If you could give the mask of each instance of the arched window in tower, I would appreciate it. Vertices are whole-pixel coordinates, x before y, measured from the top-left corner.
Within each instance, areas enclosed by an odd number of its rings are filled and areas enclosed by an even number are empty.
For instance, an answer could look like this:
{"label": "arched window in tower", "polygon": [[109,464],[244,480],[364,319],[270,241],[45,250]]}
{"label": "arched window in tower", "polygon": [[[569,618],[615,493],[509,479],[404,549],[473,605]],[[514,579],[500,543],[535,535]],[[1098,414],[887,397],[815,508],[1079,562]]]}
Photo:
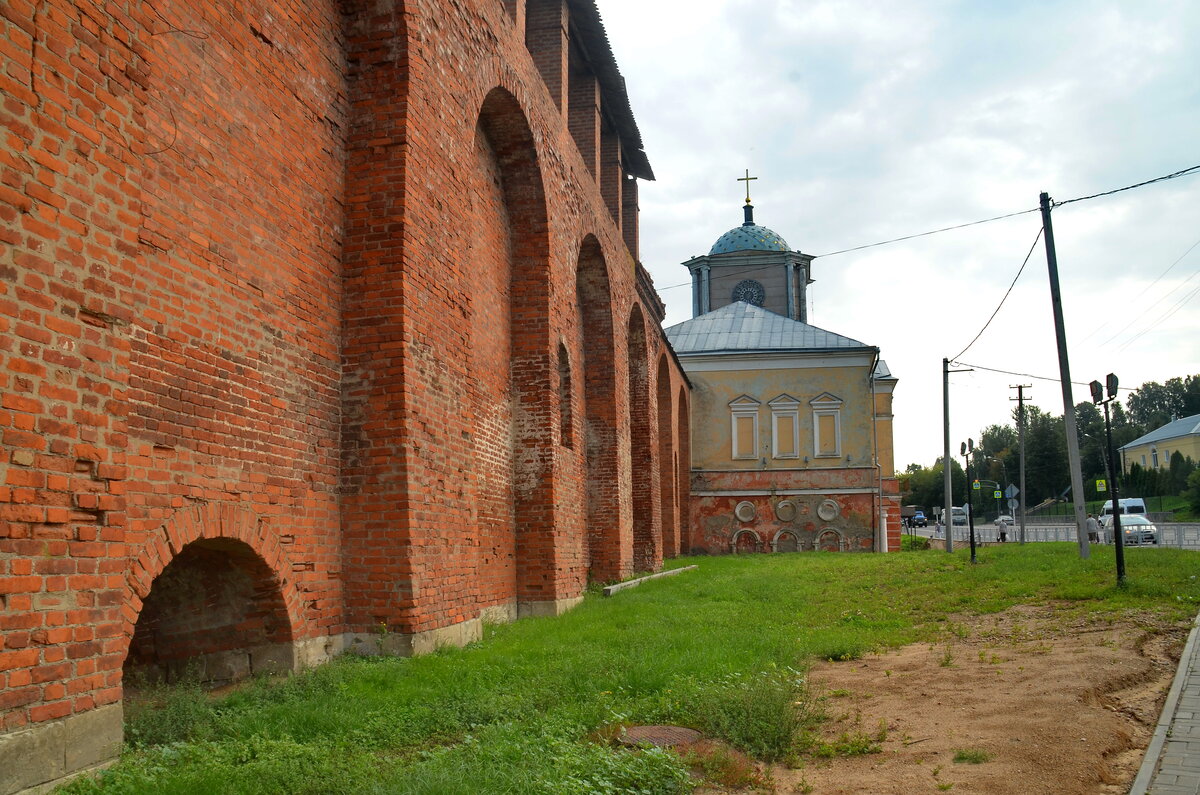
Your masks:
{"label": "arched window in tower", "polygon": [[573,423],[572,400],[571,373],[568,352],[561,342],[558,347],[558,388],[560,423],[560,442],[564,447],[573,448]]}

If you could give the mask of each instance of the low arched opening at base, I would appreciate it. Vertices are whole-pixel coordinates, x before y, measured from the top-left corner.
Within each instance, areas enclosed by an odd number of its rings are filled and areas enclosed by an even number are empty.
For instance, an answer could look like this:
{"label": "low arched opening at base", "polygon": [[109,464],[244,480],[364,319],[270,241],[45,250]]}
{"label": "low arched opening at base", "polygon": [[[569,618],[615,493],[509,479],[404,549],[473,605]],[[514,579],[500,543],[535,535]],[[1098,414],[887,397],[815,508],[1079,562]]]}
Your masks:
{"label": "low arched opening at base", "polygon": [[825,528],[819,535],[817,542],[817,549],[820,551],[828,551],[833,552],[842,551],[844,547],[844,540],[842,535],[838,530],[831,528]]}
{"label": "low arched opening at base", "polygon": [[127,686],[141,682],[176,681],[187,677],[212,685],[227,684],[257,673],[280,673],[294,670],[293,634],[279,578],[249,544],[230,538],[201,539],[185,545],[154,580],[142,604],[122,671]]}
{"label": "low arched opening at base", "polygon": [[798,552],[801,548],[799,539],[796,534],[790,530],[781,530],[776,535],[772,542],[772,547],[775,552]]}
{"label": "low arched opening at base", "polygon": [[744,529],[737,532],[733,537],[731,543],[731,550],[734,554],[745,553],[752,553],[761,551],[761,543],[757,533],[751,530]]}

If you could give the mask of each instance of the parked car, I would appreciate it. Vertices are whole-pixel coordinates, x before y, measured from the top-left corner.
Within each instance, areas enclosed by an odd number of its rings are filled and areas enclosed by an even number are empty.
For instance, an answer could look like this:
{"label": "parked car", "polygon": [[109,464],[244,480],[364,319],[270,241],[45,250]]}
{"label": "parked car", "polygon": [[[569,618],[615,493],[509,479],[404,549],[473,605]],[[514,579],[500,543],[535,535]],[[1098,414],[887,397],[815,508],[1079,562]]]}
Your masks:
{"label": "parked car", "polygon": [[1011,527],[1015,524],[1014,518],[1010,515],[1002,514],[997,517],[994,521],[995,524],[998,524],[1002,521]]}
{"label": "parked car", "polygon": [[[1158,531],[1156,525],[1143,515],[1135,514],[1121,515],[1121,529],[1125,545],[1158,544]],[[1101,525],[1107,533],[1112,531],[1113,517],[1109,514],[1101,519]]]}
{"label": "parked car", "polygon": [[923,511],[917,510],[910,520],[910,525],[913,527],[921,527],[923,528],[928,526],[928,521]]}
{"label": "parked car", "polygon": [[[1119,511],[1123,516],[1129,514],[1137,514],[1144,515],[1147,511],[1143,498],[1123,498],[1118,500],[1118,507]],[[1112,513],[1112,506],[1111,501],[1107,501],[1102,505],[1100,514],[1101,522],[1106,517],[1110,517]]]}

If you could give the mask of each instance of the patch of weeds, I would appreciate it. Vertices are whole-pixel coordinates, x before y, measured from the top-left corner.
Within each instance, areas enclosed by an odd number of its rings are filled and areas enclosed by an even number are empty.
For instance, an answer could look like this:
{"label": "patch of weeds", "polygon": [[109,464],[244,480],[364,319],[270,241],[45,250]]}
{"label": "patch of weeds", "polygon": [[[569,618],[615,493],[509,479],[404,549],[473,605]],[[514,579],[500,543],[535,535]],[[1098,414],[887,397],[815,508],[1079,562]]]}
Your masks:
{"label": "patch of weeds", "polygon": [[829,696],[835,698],[843,698],[851,696],[852,692],[848,689],[842,688],[830,690]]}
{"label": "patch of weeds", "polygon": [[681,754],[685,763],[693,773],[707,782],[728,789],[762,789],[773,792],[774,782],[769,771],[761,771],[748,756],[723,744],[705,740],[701,740],[678,750]]}
{"label": "patch of weeds", "polygon": [[942,667],[950,667],[953,665],[954,659],[952,648],[947,646],[938,665]]}
{"label": "patch of weeds", "polygon": [[751,676],[737,671],[714,683],[691,682],[681,690],[680,705],[684,716],[705,734],[723,739],[758,758],[768,761],[778,761],[788,756],[796,747],[805,728],[819,718],[809,695],[803,672],[788,667],[772,668]]}
{"label": "patch of weeds", "polygon": [[842,662],[860,659],[863,654],[863,649],[855,644],[854,646],[840,646],[825,650],[822,655],[825,660],[832,662]]}
{"label": "patch of weeds", "polygon": [[214,703],[194,671],[189,671],[177,682],[169,684],[131,677],[126,685],[125,714],[125,741],[135,748],[209,738],[213,735],[218,716]]}
{"label": "patch of weeds", "polygon": [[955,784],[948,782],[937,783],[937,787],[939,791],[947,791],[953,788]]}
{"label": "patch of weeds", "polygon": [[822,758],[847,757],[874,754],[882,752],[882,747],[876,735],[871,735],[859,730],[842,732],[835,740],[817,742],[813,748],[812,753],[816,756]]}
{"label": "patch of weeds", "polygon": [[980,764],[988,761],[992,758],[990,753],[977,749],[960,749],[955,751],[953,761],[956,763]]}

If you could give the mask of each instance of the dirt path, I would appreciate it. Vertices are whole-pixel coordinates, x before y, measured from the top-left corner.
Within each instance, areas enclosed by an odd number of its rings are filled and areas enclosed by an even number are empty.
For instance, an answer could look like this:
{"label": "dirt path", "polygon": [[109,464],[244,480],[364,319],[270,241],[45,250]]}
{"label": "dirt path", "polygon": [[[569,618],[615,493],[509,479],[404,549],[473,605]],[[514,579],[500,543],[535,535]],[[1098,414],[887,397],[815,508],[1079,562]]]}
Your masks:
{"label": "dirt path", "polygon": [[[1125,793],[1136,774],[1172,678],[1188,629],[1141,617],[1117,621],[1076,615],[1055,607],[1019,607],[994,616],[958,619],[948,623],[939,640],[849,662],[823,663],[813,669],[809,680],[833,719],[824,735],[832,742],[844,733],[851,740],[882,740],[880,753],[826,759],[810,758],[798,769],[777,768],[772,771],[778,792],[847,793],[1056,793]],[[972,752],[978,763],[953,761],[960,751]]]}

